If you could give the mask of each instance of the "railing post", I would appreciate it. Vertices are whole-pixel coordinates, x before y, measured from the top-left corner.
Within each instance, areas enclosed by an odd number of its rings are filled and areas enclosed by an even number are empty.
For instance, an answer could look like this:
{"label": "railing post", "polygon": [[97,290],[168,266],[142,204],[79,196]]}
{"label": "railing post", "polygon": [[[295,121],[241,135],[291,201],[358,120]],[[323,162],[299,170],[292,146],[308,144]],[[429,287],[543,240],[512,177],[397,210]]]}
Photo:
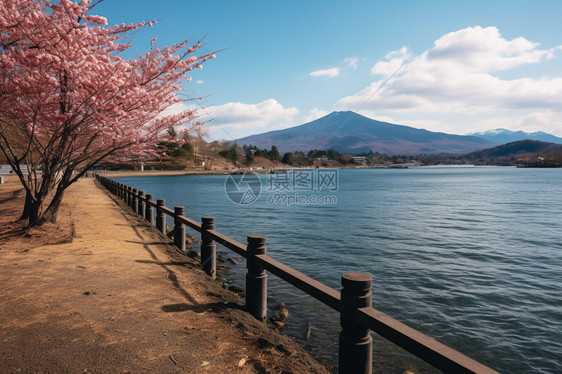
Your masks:
{"label": "railing post", "polygon": [[250,314],[261,321],[265,321],[267,309],[267,275],[264,269],[258,266],[254,263],[254,256],[261,254],[266,254],[266,237],[261,235],[249,235],[247,238],[248,242],[247,249],[247,267],[248,271],[246,275],[246,306]]}
{"label": "railing post", "polygon": [[133,188],[132,191],[132,208],[135,213],[138,213],[138,199],[136,193],[137,195],[137,189]]}
{"label": "railing post", "polygon": [[150,194],[146,194],[145,214],[145,219],[152,225],[154,224],[153,211],[153,207],[147,202],[152,201],[154,195]]}
{"label": "railing post", "polygon": [[140,205],[141,200],[140,199],[138,195],[139,191],[136,189],[134,189],[134,194],[135,194],[134,198],[133,207],[134,212],[138,214],[139,213]]}
{"label": "railing post", "polygon": [[186,248],[186,232],[185,225],[179,221],[178,217],[184,215],[185,211],[184,207],[176,206],[174,209],[174,244],[179,248],[181,252],[185,252]]}
{"label": "railing post", "polygon": [[360,273],[344,273],[341,280],[343,288],[341,292],[340,321],[342,328],[339,337],[339,365],[338,372],[341,374],[372,374],[372,339],[369,329],[364,327],[355,321],[355,311],[360,308],[368,307],[372,307],[372,297],[371,292],[372,282],[372,278],[368,275]]}
{"label": "railing post", "polygon": [[139,196],[138,205],[138,213],[143,219],[145,216],[145,211],[146,205],[144,199],[144,192],[142,191],[138,191]]}
{"label": "railing post", "polygon": [[216,245],[215,241],[210,238],[206,234],[206,230],[215,230],[215,221],[214,217],[202,217],[201,234],[202,238],[201,249],[201,264],[202,268],[206,273],[214,279],[216,279]]}
{"label": "railing post", "polygon": [[132,207],[132,187],[128,186],[127,187],[127,205],[130,207]]}
{"label": "railing post", "polygon": [[158,199],[157,202],[156,224],[157,229],[163,233],[164,235],[168,234],[166,232],[166,217],[164,213],[160,210],[157,208],[165,206],[165,200],[161,199]]}

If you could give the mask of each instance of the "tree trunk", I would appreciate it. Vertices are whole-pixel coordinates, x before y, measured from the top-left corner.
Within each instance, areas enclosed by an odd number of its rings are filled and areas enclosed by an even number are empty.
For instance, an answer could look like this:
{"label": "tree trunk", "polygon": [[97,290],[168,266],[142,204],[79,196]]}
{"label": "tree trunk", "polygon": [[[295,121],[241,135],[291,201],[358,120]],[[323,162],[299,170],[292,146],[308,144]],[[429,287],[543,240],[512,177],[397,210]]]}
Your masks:
{"label": "tree trunk", "polygon": [[27,211],[29,215],[28,219],[29,219],[28,227],[30,227],[43,224],[40,222],[41,216],[40,218],[40,213],[42,202],[41,200],[32,200],[29,205],[29,207]]}
{"label": "tree trunk", "polygon": [[70,180],[72,176],[73,170],[67,167],[60,182],[58,183],[55,195],[54,196],[41,218],[41,224],[48,222],[56,223],[58,213],[64,194],[65,190],[71,185]]}
{"label": "tree trunk", "polygon": [[30,213],[32,201],[31,193],[28,191],[26,191],[25,203],[24,204],[23,210],[19,219],[20,220],[28,220],[30,217]]}
{"label": "tree trunk", "polygon": [[58,213],[62,199],[64,195],[65,188],[61,188],[59,187],[52,200],[48,207],[40,219],[39,225],[47,222],[56,223]]}
{"label": "tree trunk", "polygon": [[48,222],[55,223],[57,222],[57,217],[62,199],[64,195],[64,192],[68,186],[65,182],[61,182],[57,188],[57,191],[53,197],[53,199],[43,214],[40,224]]}
{"label": "tree trunk", "polygon": [[47,208],[39,218],[36,224],[39,226],[43,224],[48,222],[52,223],[56,223],[58,213],[62,200],[64,193],[65,189],[72,183],[69,183],[72,176],[73,170],[67,166],[61,179],[58,183],[56,187],[56,191]]}

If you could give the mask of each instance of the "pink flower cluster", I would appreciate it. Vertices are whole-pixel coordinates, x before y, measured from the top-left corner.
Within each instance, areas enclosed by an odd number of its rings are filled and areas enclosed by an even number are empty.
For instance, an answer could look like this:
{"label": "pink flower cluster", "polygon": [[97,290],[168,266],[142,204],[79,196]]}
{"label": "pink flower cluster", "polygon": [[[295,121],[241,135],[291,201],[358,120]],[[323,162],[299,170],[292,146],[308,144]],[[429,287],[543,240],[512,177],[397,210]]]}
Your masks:
{"label": "pink flower cluster", "polygon": [[152,25],[155,21],[126,25],[107,26],[107,18],[89,14],[91,1],[82,0],[78,3],[68,0],[58,0],[56,4],[46,0],[11,0],[0,2],[0,146],[14,161],[19,159],[53,172],[90,166],[108,156],[137,155],[144,154],[152,149],[165,129],[191,122],[197,116],[194,111],[186,111],[171,115],[162,115],[166,109],[180,101],[177,94],[182,84],[190,78],[187,74],[207,60],[216,57],[211,53],[193,56],[202,46],[201,41],[191,45],[187,40],[170,47],[158,48],[154,39],[150,50],[134,59],[121,58],[121,52],[130,47],[128,36],[139,29]]}

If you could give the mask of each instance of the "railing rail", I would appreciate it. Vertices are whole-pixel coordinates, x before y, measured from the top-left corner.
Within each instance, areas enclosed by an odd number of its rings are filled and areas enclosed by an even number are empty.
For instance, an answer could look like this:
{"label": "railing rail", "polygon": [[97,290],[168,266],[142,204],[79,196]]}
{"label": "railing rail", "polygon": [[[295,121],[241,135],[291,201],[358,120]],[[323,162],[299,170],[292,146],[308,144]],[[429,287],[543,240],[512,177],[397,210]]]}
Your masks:
{"label": "railing rail", "polygon": [[256,263],[277,276],[313,297],[320,301],[331,308],[339,312],[340,310],[340,292],[333,289],[277,261],[266,255],[257,255],[255,258]]}
{"label": "railing rail", "polygon": [[[174,231],[181,234],[182,224],[202,234],[206,254],[201,256],[202,266],[208,274],[214,277],[216,273],[215,264],[212,260],[215,242],[220,244],[247,259],[248,272],[246,278],[246,307],[250,313],[259,319],[264,319],[267,297],[267,276],[265,270],[270,272],[340,313],[342,329],[340,335],[339,358],[339,373],[372,373],[372,342],[369,331],[376,333],[440,370],[447,373],[499,374],[498,372],[480,363],[373,308],[371,300],[371,276],[358,273],[347,273],[341,276],[343,288],[340,292],[317,281],[296,270],[273,259],[266,254],[265,237],[258,235],[248,235],[248,246],[214,230],[214,217],[204,217],[199,223],[183,215],[183,207],[177,207],[173,210],[165,206],[163,200],[153,201],[152,196],[100,175],[96,175],[96,179],[112,193],[119,197],[136,212],[152,224],[155,216],[157,227],[167,234],[165,215],[174,218]],[[158,222],[158,216],[163,217],[163,221]],[[153,213],[153,208],[157,213],[156,217]]]}

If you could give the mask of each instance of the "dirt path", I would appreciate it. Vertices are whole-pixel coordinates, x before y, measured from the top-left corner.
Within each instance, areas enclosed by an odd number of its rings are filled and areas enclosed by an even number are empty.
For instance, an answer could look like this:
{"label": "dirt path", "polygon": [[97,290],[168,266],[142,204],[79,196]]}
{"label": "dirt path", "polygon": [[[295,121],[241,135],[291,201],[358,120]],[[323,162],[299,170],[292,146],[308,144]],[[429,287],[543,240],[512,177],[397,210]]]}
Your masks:
{"label": "dirt path", "polygon": [[328,372],[290,339],[259,323],[242,310],[240,299],[204,275],[192,260],[177,254],[167,239],[96,185],[92,179],[82,179],[73,186],[65,197],[62,222],[74,223],[74,240],[70,243],[27,248],[15,239],[0,244],[0,373],[248,373],[263,372],[282,373]]}

